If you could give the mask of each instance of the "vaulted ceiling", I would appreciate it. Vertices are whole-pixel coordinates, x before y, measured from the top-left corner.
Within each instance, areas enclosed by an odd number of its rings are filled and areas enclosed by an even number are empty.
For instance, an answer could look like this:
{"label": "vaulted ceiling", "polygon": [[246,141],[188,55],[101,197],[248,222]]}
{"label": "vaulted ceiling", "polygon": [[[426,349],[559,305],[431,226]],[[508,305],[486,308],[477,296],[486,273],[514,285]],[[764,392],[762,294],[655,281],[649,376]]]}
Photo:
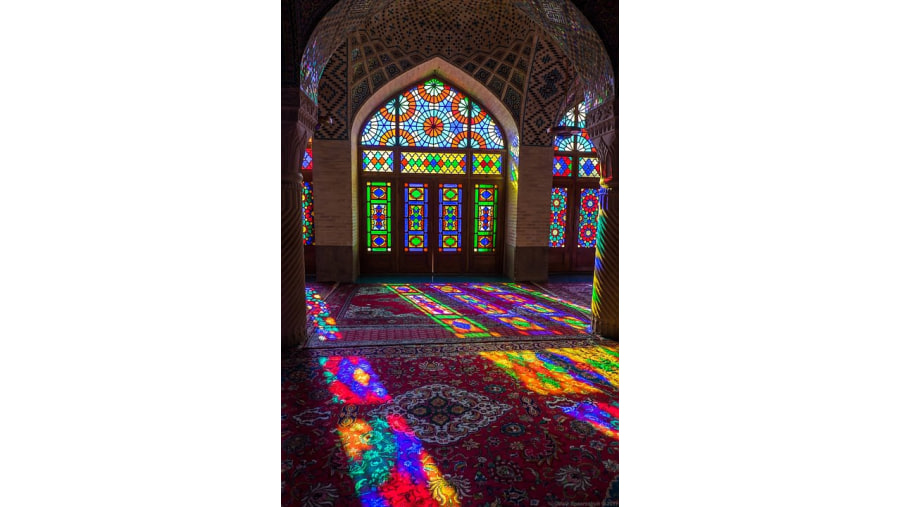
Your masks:
{"label": "vaulted ceiling", "polygon": [[[314,29],[322,19],[340,0],[282,0],[282,52],[283,86],[297,86],[299,74],[298,66],[304,49]],[[616,77],[618,76],[618,0],[568,0],[581,11],[600,37],[609,55]],[[362,3],[369,3],[369,0],[362,0]]]}
{"label": "vaulted ceiling", "polygon": [[[617,62],[617,2],[572,0],[566,9],[580,8],[592,27],[578,26],[572,19],[585,17],[560,10],[559,0],[504,1],[492,0],[363,0],[345,1],[286,0],[283,5],[282,87],[310,87],[309,76],[313,76],[320,109],[333,117],[334,123],[322,126],[316,138],[346,139],[348,123],[369,96],[399,74],[434,56],[441,57],[479,81],[507,107],[519,126],[523,144],[547,145],[550,141],[545,128],[554,123],[561,107],[568,103],[578,65],[572,62],[573,47],[579,60],[602,57],[614,75]],[[316,46],[326,47],[318,57],[325,70],[299,68],[304,51],[315,54]],[[578,43],[591,36],[596,41],[594,45],[604,54],[578,54]],[[547,11],[541,11],[543,1],[548,4]],[[610,86],[615,77],[611,74],[608,78]]]}

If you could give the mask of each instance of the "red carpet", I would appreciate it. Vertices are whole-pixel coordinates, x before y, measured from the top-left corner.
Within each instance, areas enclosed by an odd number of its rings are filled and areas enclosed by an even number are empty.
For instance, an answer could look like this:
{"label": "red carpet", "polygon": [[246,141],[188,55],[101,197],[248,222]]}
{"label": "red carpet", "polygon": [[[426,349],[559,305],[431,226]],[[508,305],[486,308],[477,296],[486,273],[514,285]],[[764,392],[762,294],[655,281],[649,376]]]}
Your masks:
{"label": "red carpet", "polygon": [[391,284],[339,285],[325,301],[326,309],[340,333],[329,335],[317,333],[314,327],[310,329],[308,347],[319,347],[388,345],[410,343],[449,343],[465,340],[473,342],[493,342],[513,339],[528,340],[566,339],[586,336],[589,325],[587,310],[542,292],[536,286],[502,283],[419,283],[415,284]]}
{"label": "red carpet", "polygon": [[[618,344],[568,339],[478,343],[458,338],[454,344],[320,349],[302,349],[282,361],[282,499],[285,506],[397,506],[574,505],[618,506]],[[484,296],[492,304],[505,299]],[[317,318],[323,322],[329,318],[320,313]],[[416,296],[421,304],[429,300]],[[449,302],[435,296],[434,301]]]}

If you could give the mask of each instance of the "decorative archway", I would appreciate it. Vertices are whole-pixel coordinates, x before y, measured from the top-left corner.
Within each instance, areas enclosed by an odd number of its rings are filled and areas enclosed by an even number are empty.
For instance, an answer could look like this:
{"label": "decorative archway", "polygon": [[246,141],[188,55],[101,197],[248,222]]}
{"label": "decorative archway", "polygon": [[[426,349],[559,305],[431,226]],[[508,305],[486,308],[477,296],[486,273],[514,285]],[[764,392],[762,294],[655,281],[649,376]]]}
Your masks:
{"label": "decorative archway", "polygon": [[395,95],[369,114],[358,133],[360,271],[384,273],[499,273],[502,263],[504,177],[509,171],[507,137],[492,114],[458,87],[434,75]]}

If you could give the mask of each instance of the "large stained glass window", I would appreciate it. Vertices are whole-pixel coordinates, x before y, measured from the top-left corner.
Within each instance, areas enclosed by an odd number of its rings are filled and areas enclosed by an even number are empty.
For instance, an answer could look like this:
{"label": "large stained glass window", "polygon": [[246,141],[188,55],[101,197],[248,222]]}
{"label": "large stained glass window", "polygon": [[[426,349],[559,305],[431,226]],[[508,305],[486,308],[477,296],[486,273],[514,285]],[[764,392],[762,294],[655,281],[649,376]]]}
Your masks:
{"label": "large stained glass window", "polygon": [[[501,185],[514,152],[509,147],[497,119],[464,92],[434,76],[398,93],[372,114],[361,128],[359,150],[360,186],[365,185],[365,199],[358,202],[367,210],[368,228],[360,232],[365,257],[361,258],[361,269],[384,270],[390,257],[383,253],[393,253],[392,269],[405,270],[442,269],[452,272],[469,269],[471,257],[477,257],[479,266],[489,266],[492,259],[500,259],[497,236],[503,229],[499,222]],[[391,208],[397,224],[391,228]],[[571,170],[577,171],[577,162],[570,162]]]}
{"label": "large stained glass window", "polygon": [[[575,127],[574,132],[557,136],[554,142],[554,159],[552,169],[555,184],[551,197],[551,217],[549,243],[550,248],[563,248],[572,243],[583,248],[594,247],[596,240],[596,222],[599,215],[599,201],[596,197],[599,189],[602,170],[597,151],[585,129],[585,106],[583,102],[568,111],[560,122],[560,126]],[[566,209],[574,210],[571,218],[575,223],[567,221]],[[567,234],[575,234],[578,238],[567,238]]]}
{"label": "large stained glass window", "polygon": [[497,185],[493,184],[475,184],[475,215],[474,250],[477,252],[493,252],[495,249],[496,223],[496,209]]}
{"label": "large stained glass window", "polygon": [[440,195],[440,251],[445,252],[460,252],[462,241],[460,225],[462,220],[461,213],[463,204],[462,197],[462,189],[460,184],[455,184],[439,183]]}
{"label": "large stained glass window", "polygon": [[404,197],[405,213],[404,250],[410,252],[423,252],[428,250],[428,183],[404,183],[405,193]]}
{"label": "large stained glass window", "polygon": [[391,252],[391,208],[392,200],[390,182],[366,182],[367,214],[367,246],[369,252]]}
{"label": "large stained glass window", "polygon": [[550,248],[565,247],[566,212],[567,208],[567,189],[564,187],[553,187],[551,195],[551,215],[550,238]]}

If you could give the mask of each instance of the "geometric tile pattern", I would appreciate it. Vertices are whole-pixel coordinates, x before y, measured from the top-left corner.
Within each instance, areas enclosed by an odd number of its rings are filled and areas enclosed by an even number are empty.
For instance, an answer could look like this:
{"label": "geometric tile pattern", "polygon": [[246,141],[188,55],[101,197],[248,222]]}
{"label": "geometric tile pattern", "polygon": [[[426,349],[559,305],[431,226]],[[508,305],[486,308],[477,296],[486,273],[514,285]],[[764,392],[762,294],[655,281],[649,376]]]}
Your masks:
{"label": "geometric tile pattern", "polygon": [[326,121],[322,122],[315,135],[315,139],[342,140],[348,139],[348,132],[347,99],[348,89],[346,85],[347,73],[347,44],[342,44],[331,57],[320,80],[318,92],[319,100],[319,116],[331,117],[332,123]]}
{"label": "geometric tile pattern", "polygon": [[546,132],[547,127],[555,126],[559,118],[555,117],[565,96],[572,74],[571,67],[563,56],[561,51],[554,42],[542,39],[536,44],[534,57],[529,79],[524,107],[522,126],[522,145],[545,146],[550,145],[552,141],[551,134]]}

